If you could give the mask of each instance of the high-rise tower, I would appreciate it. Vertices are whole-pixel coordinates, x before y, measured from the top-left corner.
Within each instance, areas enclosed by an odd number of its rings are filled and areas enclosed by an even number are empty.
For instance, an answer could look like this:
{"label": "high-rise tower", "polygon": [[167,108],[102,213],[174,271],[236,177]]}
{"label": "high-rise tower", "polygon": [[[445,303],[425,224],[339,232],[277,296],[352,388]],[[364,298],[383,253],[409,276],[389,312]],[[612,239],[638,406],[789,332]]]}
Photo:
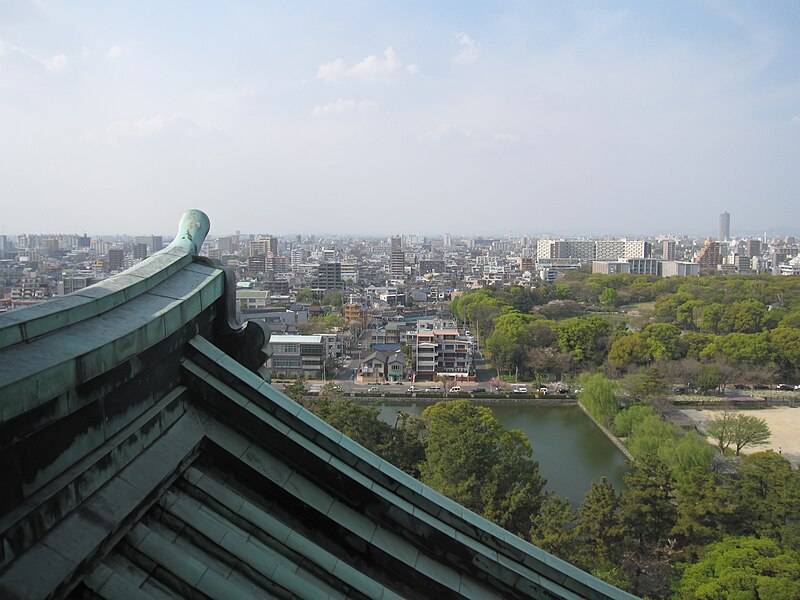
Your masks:
{"label": "high-rise tower", "polygon": [[730,238],[730,212],[724,211],[719,215],[718,232],[717,241],[724,241]]}

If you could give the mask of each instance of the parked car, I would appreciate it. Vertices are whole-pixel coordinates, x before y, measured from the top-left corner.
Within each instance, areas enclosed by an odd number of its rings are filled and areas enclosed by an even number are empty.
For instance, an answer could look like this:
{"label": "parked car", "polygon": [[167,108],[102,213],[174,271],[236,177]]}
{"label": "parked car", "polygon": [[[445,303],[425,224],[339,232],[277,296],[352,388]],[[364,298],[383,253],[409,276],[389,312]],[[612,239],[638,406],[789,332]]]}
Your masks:
{"label": "parked car", "polygon": [[549,389],[545,386],[541,386],[538,390],[539,392],[545,394],[549,393]]}
{"label": "parked car", "polygon": [[486,389],[479,387],[472,389],[472,393],[485,393],[486,391]]}
{"label": "parked car", "polygon": [[776,389],[778,390],[789,391],[794,389],[794,387],[788,384],[777,384]]}
{"label": "parked car", "polygon": [[459,386],[454,386],[448,390],[452,393],[462,392],[462,388]]}
{"label": "parked car", "polygon": [[372,386],[374,387],[369,387],[367,391],[369,393],[375,392],[379,392],[380,390],[380,388],[376,387]]}
{"label": "parked car", "polygon": [[528,393],[528,389],[525,387],[517,387],[512,390],[513,393]]}
{"label": "parked car", "polygon": [[411,385],[413,386],[408,387],[407,392],[411,393],[415,392],[415,386]]}

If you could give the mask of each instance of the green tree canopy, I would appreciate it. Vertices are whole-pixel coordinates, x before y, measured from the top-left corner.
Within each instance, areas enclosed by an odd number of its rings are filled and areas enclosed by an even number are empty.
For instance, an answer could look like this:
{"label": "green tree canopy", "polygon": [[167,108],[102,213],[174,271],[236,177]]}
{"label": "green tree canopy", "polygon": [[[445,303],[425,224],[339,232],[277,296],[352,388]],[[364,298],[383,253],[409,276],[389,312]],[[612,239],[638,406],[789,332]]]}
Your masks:
{"label": "green tree canopy", "polygon": [[421,466],[421,478],[423,482],[481,515],[519,535],[528,535],[530,528],[530,516],[539,512],[542,500],[542,488],[545,482],[533,457],[531,446],[524,434],[518,430],[506,430],[494,417],[490,409],[463,400],[436,404],[425,409],[422,416],[426,423],[426,436],[424,440],[426,460]]}
{"label": "green tree canopy", "polygon": [[602,375],[598,374],[592,375],[585,375],[580,378],[579,383],[583,389],[579,394],[579,399],[584,406],[596,419],[602,423],[607,424],[611,423],[619,409],[614,383]]}
{"label": "green tree canopy", "polygon": [[597,316],[577,317],[566,319],[555,324],[554,328],[557,336],[557,340],[560,350],[571,353],[577,362],[591,362],[600,363],[605,354],[608,335],[610,331],[610,326],[608,322]]}
{"label": "green tree canopy", "polygon": [[717,600],[740,599],[769,600],[800,600],[800,555],[795,551],[783,548],[775,540],[751,537],[728,537],[709,546],[700,561],[685,568],[675,587],[675,598],[686,600]]}
{"label": "green tree canopy", "polygon": [[714,438],[721,452],[733,445],[737,456],[744,447],[763,445],[767,443],[771,435],[770,430],[765,420],[755,416],[742,413],[733,413],[726,411],[721,415],[708,422],[706,429],[709,435]]}
{"label": "green tree canopy", "polygon": [[618,552],[618,546],[623,536],[622,520],[619,513],[620,501],[618,496],[605,477],[598,482],[593,482],[578,510],[574,531],[576,551],[578,560],[583,567],[591,569],[610,565]]}

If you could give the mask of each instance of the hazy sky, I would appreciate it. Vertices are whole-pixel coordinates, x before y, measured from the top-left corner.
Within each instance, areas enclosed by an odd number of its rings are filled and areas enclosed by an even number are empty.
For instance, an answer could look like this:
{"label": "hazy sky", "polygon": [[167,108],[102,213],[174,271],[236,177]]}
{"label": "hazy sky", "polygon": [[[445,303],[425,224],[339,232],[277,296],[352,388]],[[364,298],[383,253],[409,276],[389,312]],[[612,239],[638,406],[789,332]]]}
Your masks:
{"label": "hazy sky", "polygon": [[624,2],[229,2],[0,0],[0,227],[6,232],[173,233],[185,208],[201,208],[211,216],[213,235],[233,232],[308,233],[596,233],[715,232],[719,212],[730,211],[732,232],[800,225],[800,1],[754,2],[700,1]]}

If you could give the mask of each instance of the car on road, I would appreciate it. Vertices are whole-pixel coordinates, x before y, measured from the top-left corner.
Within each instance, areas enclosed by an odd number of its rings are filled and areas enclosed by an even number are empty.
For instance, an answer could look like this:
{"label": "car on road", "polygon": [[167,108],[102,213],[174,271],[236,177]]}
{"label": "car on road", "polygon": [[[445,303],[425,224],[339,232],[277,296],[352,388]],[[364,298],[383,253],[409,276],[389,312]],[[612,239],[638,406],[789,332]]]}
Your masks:
{"label": "car on road", "polygon": [[485,393],[487,390],[485,388],[477,387],[472,390],[472,393]]}
{"label": "car on road", "polygon": [[415,386],[411,385],[413,386],[408,387],[407,392],[411,393],[415,392]]}
{"label": "car on road", "polygon": [[545,394],[549,393],[549,389],[545,386],[541,386],[538,390],[540,393]]}
{"label": "car on road", "polygon": [[463,389],[459,386],[454,386],[449,389],[450,393],[455,393],[463,391],[461,390]]}
{"label": "car on road", "polygon": [[426,392],[441,392],[442,390],[441,386],[432,386],[425,389]]}
{"label": "car on road", "polygon": [[777,384],[776,389],[778,390],[787,391],[795,389],[794,386],[787,384]]}
{"label": "car on road", "polygon": [[528,389],[525,387],[517,387],[512,390],[513,393],[528,393]]}
{"label": "car on road", "polygon": [[369,387],[367,390],[368,393],[379,392],[380,390],[380,388],[376,387],[372,386],[374,387]]}

